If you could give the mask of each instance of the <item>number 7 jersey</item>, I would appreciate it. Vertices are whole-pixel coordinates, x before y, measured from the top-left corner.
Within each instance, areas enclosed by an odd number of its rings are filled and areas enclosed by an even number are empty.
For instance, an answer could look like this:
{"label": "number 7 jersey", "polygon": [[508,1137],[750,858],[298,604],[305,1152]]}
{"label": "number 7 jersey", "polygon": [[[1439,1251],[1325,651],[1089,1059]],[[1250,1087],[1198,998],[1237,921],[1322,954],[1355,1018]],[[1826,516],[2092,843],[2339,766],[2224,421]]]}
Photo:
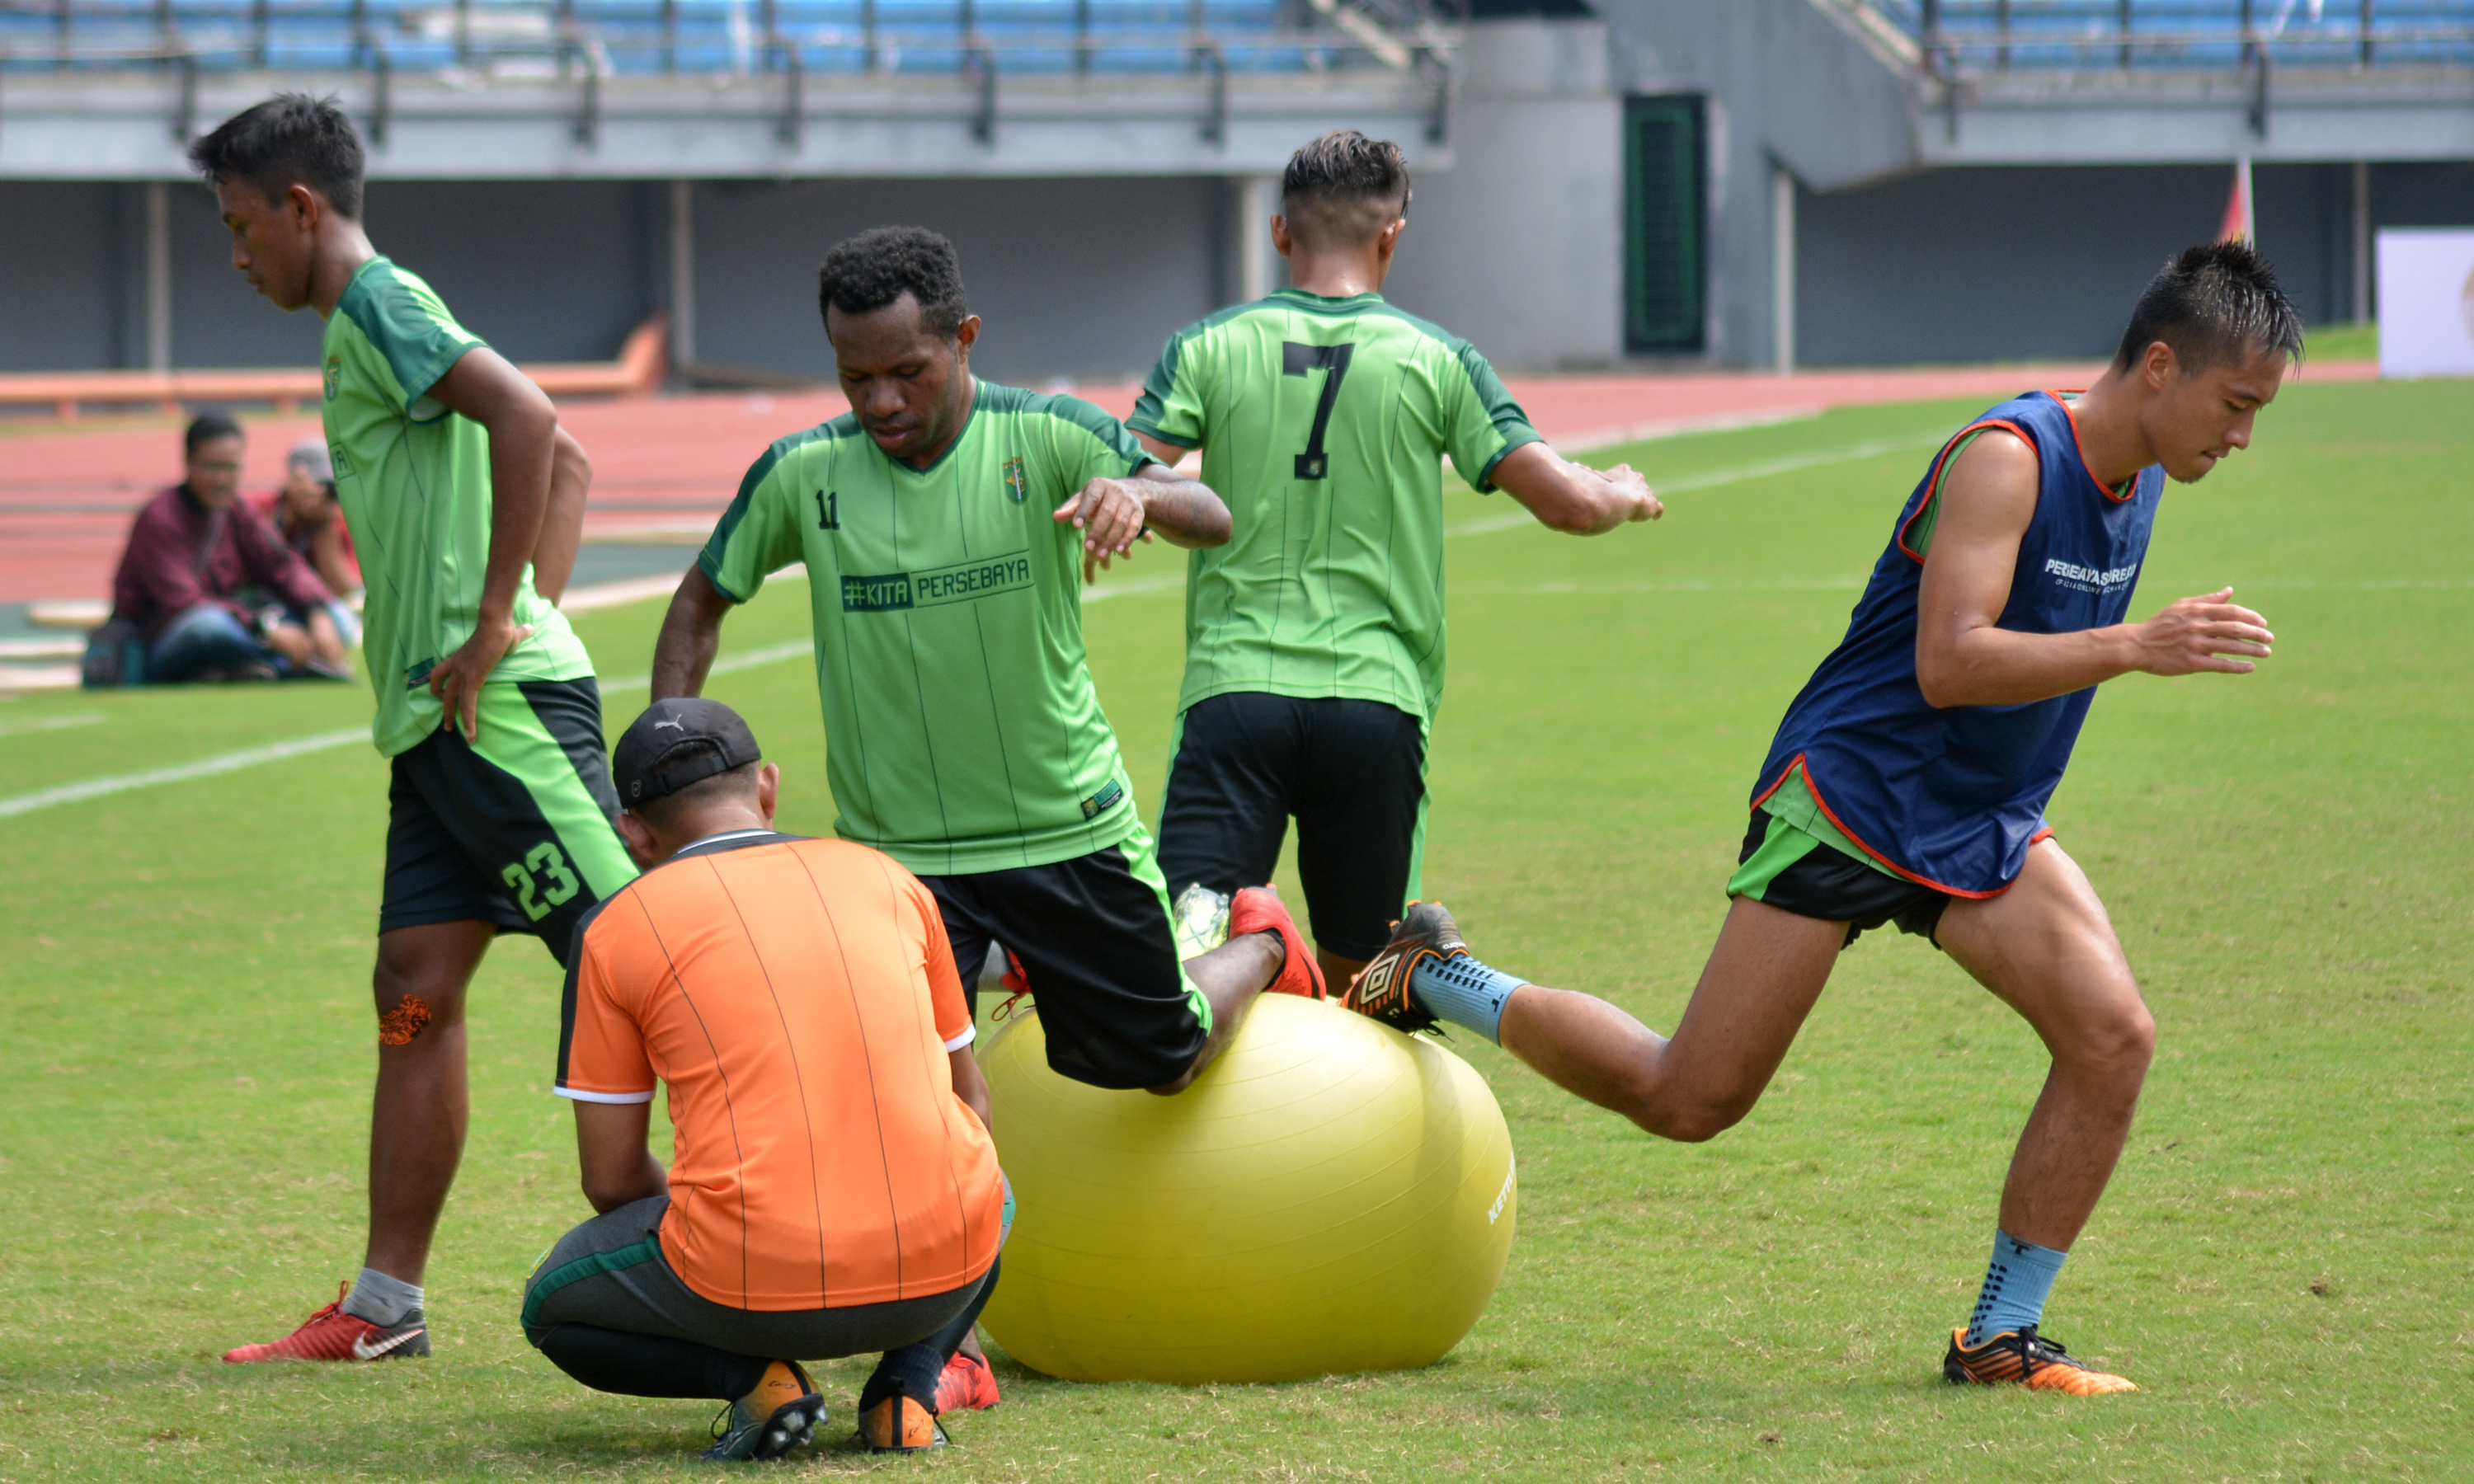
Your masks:
{"label": "number 7 jersey", "polygon": [[1187,663],[1178,710],[1219,694],[1250,690],[1301,698],[1348,697],[1385,703],[1428,722],[1441,697],[1444,675],[1444,591],[1440,460],[1447,453],[1460,476],[1483,492],[1502,457],[1540,437],[1476,348],[1435,325],[1401,312],[1371,293],[1335,299],[1290,288],[1202,320],[1171,337],[1128,425],[1165,443],[1202,449],[1201,479],[1230,506],[1235,531],[1227,546],[1191,552],[1187,598]]}

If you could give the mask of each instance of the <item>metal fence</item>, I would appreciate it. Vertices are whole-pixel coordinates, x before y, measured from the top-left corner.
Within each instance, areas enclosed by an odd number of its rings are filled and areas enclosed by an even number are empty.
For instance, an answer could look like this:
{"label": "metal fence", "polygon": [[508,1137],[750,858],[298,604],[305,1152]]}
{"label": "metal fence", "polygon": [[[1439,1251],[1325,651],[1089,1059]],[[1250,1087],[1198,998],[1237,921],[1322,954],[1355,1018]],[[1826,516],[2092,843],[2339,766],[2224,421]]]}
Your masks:
{"label": "metal fence", "polygon": [[2122,70],[2140,69],[2241,70],[2265,67],[2474,66],[2474,0],[1868,0],[1874,9],[1917,43],[1926,70],[1939,74],[2022,69]]}
{"label": "metal fence", "polygon": [[171,66],[186,70],[368,71],[505,77],[643,77],[764,73],[996,72],[1044,74],[1286,72],[1441,66],[1442,27],[1459,19],[1456,0],[0,0],[0,69],[71,71]]}

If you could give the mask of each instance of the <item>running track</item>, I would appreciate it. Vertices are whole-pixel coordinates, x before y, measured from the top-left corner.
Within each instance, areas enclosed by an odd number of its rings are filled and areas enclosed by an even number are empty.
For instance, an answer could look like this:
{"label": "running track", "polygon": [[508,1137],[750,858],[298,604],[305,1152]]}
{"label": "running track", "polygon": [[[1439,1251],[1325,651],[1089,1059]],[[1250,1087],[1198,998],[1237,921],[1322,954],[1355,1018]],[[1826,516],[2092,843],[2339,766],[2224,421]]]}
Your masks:
{"label": "running track", "polygon": [[[1851,405],[1953,397],[1994,400],[2029,387],[2085,385],[2093,367],[2011,367],[1912,371],[1514,378],[1510,388],[1549,441],[1569,451],[1668,432],[1774,419]],[[748,465],[773,440],[845,411],[838,394],[789,395],[707,394],[634,401],[574,402],[562,407],[562,419],[590,451],[596,467],[587,529],[593,535],[708,529]],[[106,597],[130,515],[152,491],[179,479],[179,428],[158,421],[109,429],[0,437],[0,603]],[[258,491],[278,484],[285,451],[299,440],[319,436],[315,416],[253,420],[244,489]],[[1137,388],[1084,386],[1073,390],[1114,413],[1129,412]],[[2314,379],[2369,379],[2375,365],[2315,364]]]}

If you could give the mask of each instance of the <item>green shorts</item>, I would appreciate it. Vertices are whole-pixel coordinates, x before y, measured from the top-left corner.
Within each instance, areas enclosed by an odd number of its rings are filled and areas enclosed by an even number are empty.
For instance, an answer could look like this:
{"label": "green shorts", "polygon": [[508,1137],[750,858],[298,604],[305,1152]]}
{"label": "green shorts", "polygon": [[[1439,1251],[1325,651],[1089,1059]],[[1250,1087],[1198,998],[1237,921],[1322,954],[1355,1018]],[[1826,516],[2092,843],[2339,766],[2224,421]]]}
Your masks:
{"label": "green shorts", "polygon": [[1849,923],[1845,942],[1850,945],[1863,932],[1894,922],[1902,931],[1932,940],[1940,918],[1953,897],[1899,875],[1865,854],[1821,813],[1798,771],[1754,811],[1736,869],[1726,885],[1729,898],[1745,897],[1801,916]]}
{"label": "green shorts", "polygon": [[474,920],[539,937],[564,966],[577,922],[598,901],[627,884],[638,873],[612,823],[619,810],[608,770],[595,681],[586,679],[491,682],[480,688],[477,746],[445,727],[394,758],[380,930]]}

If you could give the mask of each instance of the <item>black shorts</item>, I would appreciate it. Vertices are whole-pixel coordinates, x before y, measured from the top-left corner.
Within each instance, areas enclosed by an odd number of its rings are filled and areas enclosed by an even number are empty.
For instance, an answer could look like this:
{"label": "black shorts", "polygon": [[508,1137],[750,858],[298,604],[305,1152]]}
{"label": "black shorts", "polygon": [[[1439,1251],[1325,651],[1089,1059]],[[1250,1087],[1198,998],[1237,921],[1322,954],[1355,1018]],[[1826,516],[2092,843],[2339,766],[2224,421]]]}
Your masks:
{"label": "black shorts", "polygon": [[394,758],[380,930],[475,920],[538,936],[564,966],[577,922],[595,903],[632,880],[637,871],[612,823],[619,810],[608,770],[595,681],[587,679],[494,682],[482,686],[476,746],[446,727]]}
{"label": "black shorts", "polygon": [[1298,821],[1298,865],[1311,931],[1319,946],[1345,959],[1370,960],[1382,950],[1420,875],[1425,802],[1423,728],[1417,717],[1384,703],[1347,698],[1300,698],[1239,691],[1206,698],[1181,715],[1162,815],[1160,859],[1173,898],[1196,883],[1224,895],[1271,881],[1290,817]]}
{"label": "black shorts", "polygon": [[921,876],[935,898],[957,964],[969,984],[995,941],[1016,957],[1039,1011],[1050,1066],[1063,1077],[1104,1089],[1132,1089],[1167,1085],[1185,1073],[1208,1038],[1210,1007],[1180,969],[1166,896],[1147,833],[1137,832],[1119,846],[1054,864],[962,874]]}
{"label": "black shorts", "polygon": [[[1934,941],[1940,917],[1954,898],[1937,890],[1875,869],[1757,808],[1739,854],[1739,871],[1730,885],[1732,895],[1745,896],[1794,914],[1824,921],[1844,921],[1849,924],[1845,944],[1852,945],[1863,932],[1893,923],[1903,932]],[[1768,857],[1758,870],[1744,871],[1766,847]]]}

